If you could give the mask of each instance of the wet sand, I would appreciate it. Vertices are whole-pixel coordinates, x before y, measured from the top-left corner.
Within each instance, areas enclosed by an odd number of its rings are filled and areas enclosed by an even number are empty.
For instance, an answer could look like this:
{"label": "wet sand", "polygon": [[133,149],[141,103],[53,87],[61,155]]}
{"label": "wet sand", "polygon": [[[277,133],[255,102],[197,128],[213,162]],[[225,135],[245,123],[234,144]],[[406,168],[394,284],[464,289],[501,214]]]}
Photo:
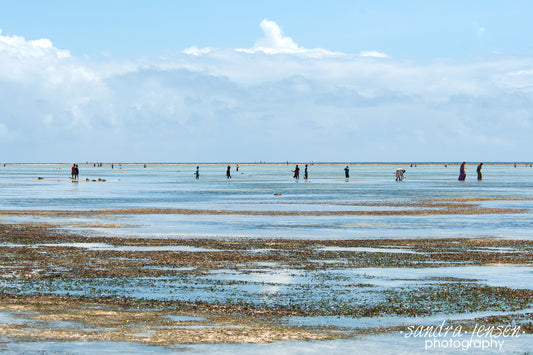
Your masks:
{"label": "wet sand", "polygon": [[[9,341],[118,341],[167,346],[192,343],[262,343],[283,340],[324,340],[404,330],[402,325],[375,327],[354,326],[348,328],[325,322],[304,326],[293,325],[289,320],[294,317],[349,317],[356,324],[361,317],[422,317],[430,315],[473,314],[464,321],[465,329],[479,323],[493,325],[514,323],[527,333],[533,333],[532,312],[533,290],[487,285],[472,279],[455,276],[416,279],[417,270],[463,267],[530,266],[532,262],[533,241],[449,238],[445,239],[384,239],[338,240],[240,239],[179,238],[159,239],[83,236],[59,231],[55,228],[22,224],[1,224],[0,229],[1,291],[0,304],[0,334]],[[413,278],[399,278],[381,287],[375,276],[364,276],[356,282],[345,274],[361,268],[400,268],[412,271]],[[504,312],[500,315],[477,318],[474,314],[481,311]]]}
{"label": "wet sand", "polygon": [[[347,206],[392,207],[397,209],[375,210],[335,210],[331,211],[325,210],[313,211],[245,210],[197,209],[169,208],[131,208],[88,210],[0,210],[0,216],[43,216],[58,217],[91,216],[133,215],[144,214],[171,214],[194,215],[243,215],[266,216],[394,216],[449,215],[472,215],[495,214],[513,214],[528,213],[530,209],[518,208],[495,208],[483,207],[479,204],[473,202],[502,201],[529,201],[533,200],[528,198],[445,198],[443,199],[427,199],[404,202],[372,202],[348,203],[331,201],[315,203],[297,203],[303,205]],[[297,204],[293,202],[279,202],[279,204]]]}

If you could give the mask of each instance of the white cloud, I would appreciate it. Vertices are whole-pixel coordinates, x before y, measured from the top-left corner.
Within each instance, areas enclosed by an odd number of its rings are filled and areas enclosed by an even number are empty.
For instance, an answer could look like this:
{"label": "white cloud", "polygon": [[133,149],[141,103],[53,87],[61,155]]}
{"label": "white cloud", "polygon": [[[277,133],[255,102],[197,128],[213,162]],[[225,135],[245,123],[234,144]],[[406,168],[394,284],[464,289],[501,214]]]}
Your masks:
{"label": "white cloud", "polygon": [[[264,34],[251,49],[243,50],[190,47],[172,56],[96,63],[60,54],[69,52],[56,48],[49,39],[29,40],[16,36],[0,36],[0,136],[17,134],[7,147],[0,139],[0,148],[10,151],[14,160],[36,161],[65,160],[193,161],[234,160],[449,160],[453,159],[514,160],[527,155],[522,149],[529,145],[528,128],[533,126],[533,58],[494,58],[471,62],[436,61],[428,64],[398,61],[381,52],[369,51],[357,54],[335,53],[322,49],[305,49],[283,33],[276,23],[266,20],[261,24]],[[396,137],[402,140],[402,150],[395,147]]]}
{"label": "white cloud", "polygon": [[51,41],[47,39],[42,39],[26,41],[22,36],[3,36],[0,31],[0,51],[7,53],[20,59],[29,58],[41,58],[47,56],[53,56],[59,59],[70,57],[70,52],[65,50],[59,50],[53,47],[53,45]]}
{"label": "white cloud", "polygon": [[523,91],[521,92],[533,93],[533,70],[529,69],[519,70],[500,74],[496,80],[500,86],[505,87],[511,89],[517,89]]}
{"label": "white cloud", "polygon": [[360,54],[360,56],[365,57],[371,57],[382,58],[386,58],[390,57],[385,53],[376,51],[362,51]]}
{"label": "white cloud", "polygon": [[183,50],[183,53],[190,55],[198,56],[207,54],[211,52],[211,49],[207,47],[205,48],[199,48],[195,46],[191,46]]}
{"label": "white cloud", "polygon": [[295,53],[303,51],[290,37],[286,37],[282,35],[281,29],[275,22],[265,19],[259,24],[264,33],[264,38],[257,40],[253,48],[254,51],[262,51],[269,54],[278,53]]}
{"label": "white cloud", "polygon": [[47,39],[41,39],[37,40],[33,40],[29,41],[29,42],[33,48],[42,48],[46,49],[47,48],[51,48],[53,45],[51,41]]}
{"label": "white cloud", "polygon": [[325,56],[338,55],[340,53],[318,48],[316,49],[306,49],[300,46],[290,37],[284,36],[278,24],[269,20],[265,19],[259,24],[264,33],[264,37],[257,40],[252,48],[246,49],[236,49],[236,51],[252,54],[256,53],[277,54],[301,54],[309,56]]}

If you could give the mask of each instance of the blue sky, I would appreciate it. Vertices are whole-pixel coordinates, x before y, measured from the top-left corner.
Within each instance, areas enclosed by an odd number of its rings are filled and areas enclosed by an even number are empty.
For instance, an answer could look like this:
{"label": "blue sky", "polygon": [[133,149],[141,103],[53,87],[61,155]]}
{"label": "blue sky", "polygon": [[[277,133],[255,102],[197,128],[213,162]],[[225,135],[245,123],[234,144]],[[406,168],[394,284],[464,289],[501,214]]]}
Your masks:
{"label": "blue sky", "polygon": [[518,1],[148,1],[0,1],[0,161],[12,162],[137,161],[442,161],[532,161],[530,143],[533,124],[533,1]]}

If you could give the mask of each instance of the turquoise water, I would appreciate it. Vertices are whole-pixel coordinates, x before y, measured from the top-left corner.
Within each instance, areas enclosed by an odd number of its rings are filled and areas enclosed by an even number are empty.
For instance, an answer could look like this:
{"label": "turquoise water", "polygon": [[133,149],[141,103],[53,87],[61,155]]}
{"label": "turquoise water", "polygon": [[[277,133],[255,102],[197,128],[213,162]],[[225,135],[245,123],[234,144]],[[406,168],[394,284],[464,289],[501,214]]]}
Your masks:
{"label": "turquoise water", "polygon": [[[229,180],[225,178],[226,164],[200,164],[200,180],[193,179],[196,165],[185,164],[137,164],[96,167],[80,164],[80,182],[70,182],[70,164],[54,164],[40,165],[34,164],[0,166],[0,210],[90,210],[124,208],[164,208],[254,211],[389,211],[424,209],[428,207],[389,205],[393,203],[410,203],[425,199],[460,198],[502,198],[533,199],[533,168],[523,164],[485,164],[483,168],[484,179],[480,182],[475,177],[476,164],[467,165],[467,182],[457,182],[458,166],[441,164],[418,164],[412,167],[406,164],[350,164],[350,179],[344,179],[344,164],[317,164],[310,166],[308,183],[303,178],[303,164],[299,182],[292,178],[293,164],[241,164],[239,172],[235,171],[235,163],[231,165],[233,178]],[[329,239],[419,237],[479,237],[487,236],[518,239],[531,239],[533,235],[533,215],[529,212],[518,214],[504,214],[466,215],[292,216],[248,215],[149,214],[102,217],[39,218],[39,222],[59,222],[67,229],[92,233],[124,236],[167,237],[267,237]],[[476,203],[483,207],[533,209],[533,200],[489,200]],[[396,182],[394,172],[400,166],[407,170],[404,182]],[[121,224],[115,228],[79,227],[80,224]],[[32,220],[33,217],[1,217],[2,221]]]}

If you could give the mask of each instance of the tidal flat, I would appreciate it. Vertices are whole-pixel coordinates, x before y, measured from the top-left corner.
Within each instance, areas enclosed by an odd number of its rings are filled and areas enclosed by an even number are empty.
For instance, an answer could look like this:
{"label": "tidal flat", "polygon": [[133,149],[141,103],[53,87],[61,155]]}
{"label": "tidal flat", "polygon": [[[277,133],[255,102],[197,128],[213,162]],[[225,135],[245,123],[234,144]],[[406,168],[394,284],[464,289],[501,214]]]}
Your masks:
{"label": "tidal flat", "polygon": [[[8,165],[0,169],[0,334],[0,351],[11,353],[121,354],[126,353],[250,353],[257,354],[344,353],[426,354],[429,340],[455,346],[434,348],[432,353],[464,353],[465,344],[479,353],[484,340],[496,342],[482,353],[524,353],[532,349],[533,256],[533,169],[505,164],[487,164],[484,181],[457,182],[456,170],[438,163],[409,168],[404,182],[394,182],[395,164],[354,164],[352,179],[342,179],[344,164],[311,164],[309,181],[294,181],[287,164],[241,164],[239,173],[229,180],[224,177],[225,164],[201,165],[202,177],[195,181],[190,165],[176,164],[125,165],[121,167],[80,165],[82,177],[79,181],[68,180],[69,164],[38,165]],[[493,333],[505,328],[516,333],[506,339]],[[433,331],[451,326],[454,331],[443,337]],[[409,336],[414,328],[419,330],[416,337]]]}
{"label": "tidal flat", "polygon": [[0,299],[0,335],[7,342],[33,342],[112,341],[174,348],[180,344],[259,343],[294,340],[298,341],[346,339],[374,334],[386,334],[404,331],[412,324],[439,324],[444,320],[452,324],[460,322],[467,329],[478,323],[496,325],[511,324],[520,326],[522,332],[532,334],[533,277],[531,270],[533,242],[484,238],[328,240],[248,239],[210,239],[172,238],[166,239],[83,236],[29,224],[1,224],[0,229],[1,290]]}

